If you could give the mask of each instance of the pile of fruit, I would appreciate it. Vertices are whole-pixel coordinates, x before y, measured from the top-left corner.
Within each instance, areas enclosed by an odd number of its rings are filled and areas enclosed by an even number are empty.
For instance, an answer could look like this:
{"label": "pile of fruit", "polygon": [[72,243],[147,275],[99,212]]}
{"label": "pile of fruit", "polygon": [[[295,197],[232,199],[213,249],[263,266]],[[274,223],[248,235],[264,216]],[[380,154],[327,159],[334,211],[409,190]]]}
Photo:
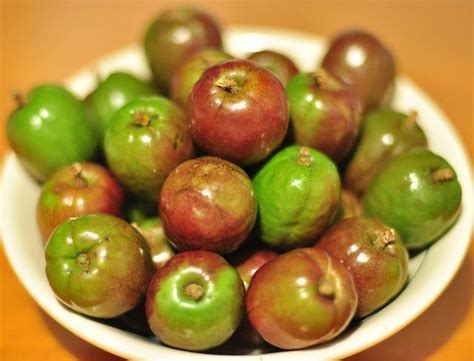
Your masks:
{"label": "pile of fruit", "polygon": [[389,107],[396,74],[394,58],[377,38],[363,31],[348,31],[332,40],[321,64],[315,64],[314,73],[302,73],[286,55],[270,50],[249,54],[248,59],[237,59],[223,50],[219,26],[208,14],[194,9],[176,9],[163,13],[147,28],[143,47],[154,78],[150,84],[122,71],[108,75],[85,99],[79,100],[61,85],[39,85],[25,97],[16,93],[17,108],[8,119],[7,134],[11,145],[26,170],[43,185],[37,208],[37,224],[45,242],[46,274],[53,291],[63,304],[79,313],[102,319],[125,318],[131,329],[138,329],[140,311],[145,311],[148,330],[169,346],[194,351],[208,350],[226,342],[232,335],[252,345],[268,343],[282,349],[300,349],[334,339],[355,320],[360,320],[393,300],[407,283],[409,251],[423,249],[442,236],[455,221],[460,208],[462,192],[455,171],[446,160],[430,151],[423,131],[417,124],[417,113],[403,114]]}

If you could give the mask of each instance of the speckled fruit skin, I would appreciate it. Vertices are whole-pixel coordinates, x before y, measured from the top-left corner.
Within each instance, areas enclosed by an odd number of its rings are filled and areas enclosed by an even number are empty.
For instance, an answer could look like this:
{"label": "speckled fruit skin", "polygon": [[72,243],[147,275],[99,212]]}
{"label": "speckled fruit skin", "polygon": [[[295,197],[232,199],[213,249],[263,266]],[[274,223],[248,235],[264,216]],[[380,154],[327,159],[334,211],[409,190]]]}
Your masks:
{"label": "speckled fruit skin", "polygon": [[163,225],[161,219],[157,217],[151,217],[132,224],[142,235],[148,244],[153,262],[157,268],[161,267],[170,259],[175,255],[164,232]]}
{"label": "speckled fruit skin", "polygon": [[261,234],[262,241],[268,245],[286,250],[307,245],[312,245],[330,224],[338,208],[340,196],[340,181],[337,169],[333,162],[323,154],[313,149],[293,145],[278,152],[264,165],[253,179],[253,183],[257,199],[259,210],[258,226]]}
{"label": "speckled fruit skin", "polygon": [[255,62],[261,66],[266,68],[272,72],[285,86],[288,80],[299,72],[298,68],[292,60],[286,56],[280,53],[274,51],[268,50],[264,50],[262,51],[256,52],[249,55],[247,59]]}
{"label": "speckled fruit skin", "polygon": [[163,222],[166,234],[173,246],[180,250],[192,250],[199,249],[223,253],[229,253],[237,249],[249,234],[255,222],[257,211],[257,205],[251,182],[245,172],[237,166],[227,161],[214,157],[201,157],[183,163],[176,168],[165,181],[160,195],[159,212]]}
{"label": "speckled fruit skin", "polygon": [[340,34],[332,40],[321,66],[334,76],[339,78],[348,84],[352,86],[366,108],[370,108],[387,102],[390,98],[394,82],[396,71],[395,61],[391,53],[377,38],[370,34],[359,30],[352,30]]}
{"label": "speckled fruit skin", "polygon": [[[242,259],[237,263],[237,269],[244,283],[245,289],[248,289],[252,278],[258,269],[268,262],[278,257],[279,254],[270,250],[262,250],[256,249],[244,255],[241,255]],[[239,337],[246,342],[252,345],[257,346],[261,345],[264,341],[258,333],[253,327],[246,314],[245,314],[236,332]]]}
{"label": "speckled fruit skin", "polygon": [[[173,347],[186,350],[201,351],[215,347],[227,341],[238,327],[242,317],[244,306],[245,289],[238,272],[216,253],[204,251],[191,251],[181,253],[175,256],[154,274],[147,292],[146,305],[146,311],[149,324],[154,333],[165,343]],[[190,291],[190,285],[199,288],[199,293],[195,289]]]}
{"label": "speckled fruit skin", "polygon": [[197,9],[181,7],[161,13],[149,26],[144,39],[144,47],[145,53],[156,83],[163,91],[167,91],[172,74],[178,66],[190,56],[206,48],[222,48],[222,42],[219,25],[207,14]]}
{"label": "speckled fruit skin", "polygon": [[80,313],[94,317],[103,318],[110,318],[115,317],[134,308],[141,300],[145,294],[149,282],[152,276],[154,268],[147,245],[140,233],[124,221],[114,216],[97,213],[82,216],[68,220],[57,227],[49,239],[45,249],[46,265],[46,274],[50,285],[59,300],[67,306]]}
{"label": "speckled fruit skin", "polygon": [[144,199],[157,200],[162,185],[165,179],[172,170],[182,162],[192,157],[193,153],[193,144],[189,133],[185,114],[181,109],[164,97],[150,97],[136,100],[129,103],[118,111],[114,116],[105,136],[104,149],[108,165],[124,187],[133,194]]}
{"label": "speckled fruit skin", "polygon": [[189,58],[180,65],[173,73],[171,80],[171,99],[184,108],[186,108],[188,99],[194,85],[199,79],[205,70],[212,66],[227,60],[232,59],[232,56],[219,49],[205,49]]}
{"label": "speckled fruit skin", "polygon": [[194,86],[188,101],[188,109],[190,117],[190,126],[192,137],[197,146],[207,153],[230,161],[240,165],[248,165],[258,163],[264,159],[281,144],[286,134],[289,120],[287,96],[281,82],[269,71],[248,60],[230,60],[214,66],[206,70]]}
{"label": "speckled fruit skin", "polygon": [[118,182],[108,169],[97,164],[89,163],[76,163],[68,167],[64,168],[53,174],[43,186],[37,206],[36,212],[39,229],[44,241],[46,241],[56,226],[71,218],[86,214],[100,212],[120,216],[124,198],[123,190]]}
{"label": "speckled fruit skin", "polygon": [[98,146],[98,141],[92,125],[89,121],[82,103],[71,93],[60,85],[42,85],[31,90],[26,99],[18,98],[19,105],[10,115],[7,121],[6,131],[9,142],[22,164],[33,177],[40,181],[44,181],[56,171],[73,163],[91,160],[96,154]]}
{"label": "speckled fruit skin", "polygon": [[107,76],[107,78],[100,81],[96,88],[84,99],[85,108],[89,117],[92,121],[95,127],[101,142],[114,114],[126,104],[141,97],[150,96],[155,93],[154,89],[148,84],[130,74],[123,72],[116,72]]}
{"label": "speckled fruit skin", "polygon": [[320,69],[317,73],[301,73],[292,78],[288,83],[286,88],[290,106],[290,114],[294,138],[297,144],[308,146],[323,152],[337,162],[344,160],[353,147],[359,131],[362,107],[358,98],[353,91],[352,88]]}
{"label": "speckled fruit skin", "polygon": [[417,147],[427,147],[427,140],[423,131],[416,122],[416,113],[412,113],[408,115],[398,112],[389,108],[379,108],[371,111],[365,116],[362,123],[361,136],[357,148],[346,169],[344,176],[344,183],[347,188],[359,195],[365,192],[369,183],[377,173],[389,160],[398,155]]}
{"label": "speckled fruit skin", "polygon": [[284,254],[262,266],[254,275],[246,296],[246,307],[251,323],[265,340],[275,346],[287,350],[304,348],[331,340],[343,331],[347,327],[355,312],[358,300],[356,291],[352,277],[348,270],[340,262],[330,257],[324,250],[313,248],[301,248]]}
{"label": "speckled fruit skin", "polygon": [[355,317],[364,317],[375,311],[386,304],[398,294],[407,281],[408,273],[408,252],[399,235],[395,230],[374,219],[359,217],[354,217],[342,221],[331,227],[317,242],[315,246],[323,249],[336,259],[343,263],[352,274],[359,298],[358,306]]}
{"label": "speckled fruit skin", "polygon": [[374,217],[397,230],[408,249],[418,249],[426,247],[440,237],[455,221],[461,205],[462,195],[462,190],[454,170],[445,159],[424,148],[416,149],[393,158],[376,176],[370,183],[366,192],[363,197],[363,204],[366,215]]}

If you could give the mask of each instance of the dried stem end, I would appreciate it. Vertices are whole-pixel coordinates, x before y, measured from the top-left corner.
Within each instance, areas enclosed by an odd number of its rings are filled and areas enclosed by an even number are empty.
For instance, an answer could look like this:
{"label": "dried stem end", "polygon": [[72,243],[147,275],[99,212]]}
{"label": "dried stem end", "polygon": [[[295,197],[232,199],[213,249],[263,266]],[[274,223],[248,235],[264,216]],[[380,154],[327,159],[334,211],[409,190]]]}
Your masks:
{"label": "dried stem end", "polygon": [[190,297],[195,301],[199,301],[204,295],[204,288],[198,284],[196,283],[191,283],[186,286],[184,293],[186,296]]}
{"label": "dried stem end", "polygon": [[433,181],[438,182],[443,182],[452,180],[454,177],[454,173],[451,169],[447,168],[441,168],[431,173],[431,177]]}
{"label": "dried stem end", "polygon": [[239,87],[237,82],[233,79],[229,78],[220,78],[222,79],[218,79],[215,85],[224,91],[232,95],[236,95],[239,91]]}
{"label": "dried stem end", "polygon": [[298,163],[305,166],[310,166],[312,162],[312,161],[309,149],[306,147],[301,147],[299,153],[299,158]]}

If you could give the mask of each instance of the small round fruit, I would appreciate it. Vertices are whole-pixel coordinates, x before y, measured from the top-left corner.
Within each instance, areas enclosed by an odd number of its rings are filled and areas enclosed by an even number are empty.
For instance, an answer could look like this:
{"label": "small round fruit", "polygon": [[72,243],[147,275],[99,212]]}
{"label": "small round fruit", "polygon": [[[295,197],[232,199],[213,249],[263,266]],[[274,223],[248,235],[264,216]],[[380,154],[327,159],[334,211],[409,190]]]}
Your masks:
{"label": "small round fruit", "polygon": [[100,139],[102,140],[114,114],[126,104],[141,97],[149,96],[153,95],[154,91],[152,87],[141,80],[130,74],[123,72],[116,72],[109,75],[106,79],[101,81],[97,86],[84,100],[84,104],[90,119],[92,120]]}
{"label": "small round fruit", "polygon": [[34,178],[40,181],[44,181],[56,171],[73,163],[90,160],[95,156],[98,145],[98,140],[93,127],[87,117],[83,104],[71,93],[63,87],[58,85],[44,85],[34,88],[29,94],[25,100],[21,95],[15,96],[19,107],[10,114],[7,123],[7,136],[11,146],[17,155],[21,163]]}
{"label": "small round fruit", "polygon": [[129,192],[143,199],[157,200],[162,184],[170,172],[180,163],[190,158],[193,154],[193,145],[188,129],[186,116],[180,108],[164,97],[150,97],[136,100],[129,103],[118,111],[114,116],[105,136],[104,149],[108,165],[120,182]]}
{"label": "small round fruit", "polygon": [[188,101],[188,108],[190,116],[190,128],[192,137],[197,146],[207,153],[241,165],[248,165],[258,163],[264,159],[281,144],[286,134],[288,126],[288,101],[283,87],[280,81],[269,71],[248,60],[230,60],[214,66],[206,70],[194,86]]}
{"label": "small round fruit", "polygon": [[269,343],[277,347],[288,350],[304,348],[331,340],[345,329],[354,315],[358,300],[356,291],[351,274],[341,263],[322,250],[314,248],[303,248],[288,252],[265,264],[254,275],[246,296],[246,306],[250,321],[261,336]]}
{"label": "small round fruit", "polygon": [[187,106],[188,99],[194,85],[199,79],[205,70],[212,66],[227,60],[232,59],[230,55],[219,49],[206,49],[189,58],[180,65],[173,74],[171,80],[171,97],[176,103],[184,108]]}
{"label": "small round fruit", "polygon": [[218,346],[228,340],[237,328],[241,320],[243,312],[245,289],[238,272],[226,262],[224,258],[215,253],[204,251],[190,251],[176,255],[154,274],[147,292],[146,305],[146,312],[149,324],[153,332],[167,345],[181,349],[195,351],[202,351]]}
{"label": "small round fruit", "polygon": [[156,267],[159,268],[163,266],[166,262],[174,256],[174,253],[164,232],[163,225],[161,219],[157,217],[149,218],[132,224],[142,235],[146,241],[149,247],[152,259]]}
{"label": "small round fruit", "polygon": [[427,140],[423,131],[416,122],[417,115],[415,111],[407,115],[388,108],[379,108],[373,110],[366,115],[362,123],[361,136],[355,152],[346,169],[344,176],[344,183],[347,188],[359,195],[364,193],[369,183],[378,172],[391,158],[417,147],[427,147]]}
{"label": "small round fruit", "polygon": [[323,154],[310,148],[297,146],[289,146],[276,154],[262,167],[253,180],[259,211],[258,225],[261,235],[262,241],[268,245],[285,250],[308,245],[312,245],[330,224],[338,208],[340,196],[340,181],[337,169],[333,162]]}
{"label": "small round fruit", "polygon": [[229,253],[237,249],[248,236],[255,222],[257,211],[256,201],[251,182],[245,172],[237,166],[227,161],[214,157],[202,157],[182,163],[169,175],[164,184],[160,195],[159,212],[163,222],[166,234],[173,246],[180,250],[194,250],[199,249],[223,253]]}
{"label": "small round fruit", "polygon": [[255,62],[261,66],[271,71],[281,81],[283,85],[286,85],[289,79],[298,73],[299,71],[295,64],[291,59],[284,55],[280,53],[274,51],[268,50],[265,50],[253,53],[246,58]]}
{"label": "small round fruit", "polygon": [[356,93],[361,99],[366,108],[377,106],[388,100],[391,95],[396,71],[394,58],[388,49],[374,36],[366,32],[358,30],[343,32],[334,39],[333,39],[325,56],[322,62],[322,68],[326,69],[329,73],[345,82],[353,87]]}
{"label": "small round fruit", "polygon": [[334,258],[343,263],[352,274],[359,298],[358,307],[356,313],[356,317],[364,317],[382,307],[395,297],[406,283],[408,275],[408,252],[399,235],[395,230],[374,219],[359,217],[355,217],[341,221],[332,227],[316,242],[316,247],[324,249]]}
{"label": "small round fruit", "polygon": [[154,268],[147,245],[140,233],[124,221],[114,216],[99,213],[86,215],[68,220],[56,228],[46,244],[45,254],[46,258],[46,274],[50,285],[59,300],[67,306],[75,311],[89,316],[101,318],[112,318],[131,310],[139,303],[145,294],[149,282],[152,276]]}
{"label": "small round fruit", "polygon": [[462,195],[462,190],[454,170],[445,159],[424,148],[419,148],[393,158],[373,179],[363,197],[363,204],[366,215],[374,217],[397,230],[408,249],[418,249],[426,247],[440,237],[455,221],[461,205]]}
{"label": "small round fruit", "polygon": [[196,9],[188,8],[177,8],[162,13],[149,26],[144,39],[144,47],[145,53],[156,83],[163,90],[167,92],[172,74],[179,65],[189,57],[195,53],[207,48],[214,48],[221,49],[222,43],[220,29],[217,23],[206,13]]}
{"label": "small round fruit", "polygon": [[288,83],[286,89],[288,95],[293,136],[297,144],[311,147],[321,151],[337,162],[344,160],[353,147],[358,134],[362,109],[360,102],[351,87],[331,76],[323,70],[319,70],[315,73],[301,73],[291,79]]}
{"label": "small round fruit", "polygon": [[89,163],[76,163],[58,171],[49,178],[42,188],[36,211],[38,227],[45,242],[56,227],[68,219],[91,213],[105,213],[117,216],[120,216],[124,198],[123,190],[118,182],[109,170],[97,164]]}

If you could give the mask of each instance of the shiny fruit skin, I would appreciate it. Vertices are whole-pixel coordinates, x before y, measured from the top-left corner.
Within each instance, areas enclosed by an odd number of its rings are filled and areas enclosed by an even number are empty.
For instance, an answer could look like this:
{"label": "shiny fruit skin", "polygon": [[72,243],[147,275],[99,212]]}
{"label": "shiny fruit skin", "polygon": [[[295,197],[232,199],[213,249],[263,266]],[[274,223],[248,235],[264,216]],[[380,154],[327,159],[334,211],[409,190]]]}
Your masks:
{"label": "shiny fruit skin", "polygon": [[154,274],[147,292],[146,305],[146,312],[149,324],[154,333],[167,345],[185,350],[202,351],[215,347],[227,341],[238,327],[242,317],[244,306],[245,289],[238,272],[216,253],[204,251],[189,251],[176,255]]}
{"label": "shiny fruit skin", "polygon": [[68,220],[57,227],[49,239],[45,249],[46,263],[46,274],[50,285],[59,300],[67,306],[75,311],[89,316],[101,318],[112,318],[131,310],[139,303],[145,294],[154,269],[147,244],[139,232],[123,220],[111,215],[97,213],[82,216]]}
{"label": "shiny fruit skin", "polygon": [[45,242],[56,227],[68,219],[91,213],[105,213],[117,216],[120,216],[124,198],[123,190],[118,182],[108,169],[100,165],[92,163],[74,163],[74,164],[60,170],[53,174],[43,186],[37,206],[36,213],[38,226],[43,239]]}
{"label": "shiny fruit skin", "polygon": [[171,79],[171,99],[184,108],[186,108],[188,99],[194,85],[199,79],[205,70],[212,66],[227,60],[233,59],[230,55],[219,49],[205,49],[200,52],[195,54],[182,63],[174,72]]}
{"label": "shiny fruit skin", "polygon": [[157,268],[161,267],[170,259],[175,255],[164,232],[163,225],[161,219],[157,217],[151,217],[132,224],[142,235],[148,244],[153,262]]}
{"label": "shiny fruit skin", "polygon": [[287,84],[288,80],[299,72],[298,68],[292,60],[286,56],[280,53],[274,51],[268,50],[263,50],[250,54],[247,59],[255,62],[259,65],[266,68],[272,72],[281,81],[283,85]]}
{"label": "shiny fruit skin", "polygon": [[114,114],[126,104],[141,97],[150,96],[156,93],[150,85],[130,74],[123,72],[116,72],[107,76],[105,80],[100,81],[96,88],[84,99],[84,104],[89,117],[92,121],[96,129],[98,136],[102,140]]}
{"label": "shiny fruit skin", "polygon": [[394,58],[388,49],[374,36],[366,32],[358,30],[353,30],[342,33],[332,40],[321,66],[331,74],[352,86],[357,94],[363,102],[364,108],[369,108],[383,104],[391,94],[396,72],[396,68]]}
{"label": "shiny fruit skin", "polygon": [[358,306],[355,317],[365,317],[385,305],[398,294],[407,281],[408,273],[408,252],[400,237],[395,230],[374,219],[358,217],[343,220],[331,227],[318,241],[315,246],[323,249],[336,259],[343,263],[352,274],[359,298]]}
{"label": "shiny fruit skin", "polygon": [[194,250],[199,249],[221,253],[230,253],[237,249],[247,237],[252,229],[255,222],[257,211],[257,206],[252,184],[245,172],[237,166],[227,161],[214,157],[201,157],[183,163],[176,168],[165,181],[161,192],[159,204],[159,212],[163,222],[166,234],[173,246],[180,250]]}
{"label": "shiny fruit skin", "polygon": [[462,190],[455,171],[445,159],[424,148],[416,149],[393,158],[373,179],[363,197],[363,202],[365,214],[378,219],[397,230],[408,249],[418,249],[426,247],[440,237],[455,221],[461,205],[462,197]]}
{"label": "shiny fruit skin", "polygon": [[371,111],[365,116],[362,123],[361,136],[355,152],[350,161],[346,169],[344,176],[344,183],[347,188],[359,195],[364,193],[369,183],[378,172],[389,160],[398,155],[417,147],[427,147],[427,139],[423,131],[416,122],[416,113],[412,113],[408,115],[398,112],[389,108],[379,108]]}
{"label": "shiny fruit skin", "polygon": [[281,82],[269,71],[248,60],[231,60],[218,64],[206,70],[194,86],[188,101],[188,107],[192,137],[197,146],[206,153],[215,156],[225,159],[240,165],[248,165],[258,163],[270,155],[282,142],[286,134],[289,120],[287,96]]}
{"label": "shiny fruit skin", "polygon": [[288,350],[304,348],[331,340],[343,331],[347,327],[355,312],[358,300],[356,291],[351,274],[342,264],[322,250],[314,248],[304,248],[294,250],[284,254],[262,266],[254,275],[246,296],[246,307],[251,323],[263,338],[269,343],[277,347]]}
{"label": "shiny fruit skin", "polygon": [[182,7],[161,13],[149,26],[144,39],[144,51],[154,77],[156,83],[163,91],[167,92],[172,74],[178,66],[190,56],[206,48],[222,49],[222,42],[219,25],[206,13],[196,9]]}
{"label": "shiny fruit skin", "polygon": [[17,109],[12,112],[7,121],[7,136],[11,146],[17,155],[22,164],[34,178],[40,181],[44,181],[56,171],[75,162],[91,160],[96,154],[98,143],[93,127],[86,116],[85,109],[79,100],[71,93],[60,85],[41,85],[31,90],[26,99],[18,98],[19,105]]}
{"label": "shiny fruit skin", "polygon": [[307,147],[302,147],[294,145],[286,148],[277,153],[262,167],[254,178],[253,182],[259,209],[258,225],[262,240],[267,245],[285,250],[308,245],[312,245],[330,224],[338,208],[340,196],[340,181],[337,169],[333,162],[322,153]]}
{"label": "shiny fruit skin", "polygon": [[187,120],[183,111],[173,103],[164,97],[150,97],[136,100],[129,103],[118,111],[114,116],[105,136],[104,149],[108,165],[125,189],[140,198],[151,200],[157,200],[162,184],[170,172],[180,163],[192,157],[193,153],[193,145],[188,129]]}
{"label": "shiny fruit skin", "polygon": [[296,144],[308,146],[321,151],[337,162],[344,160],[353,147],[359,131],[362,107],[358,98],[350,87],[320,69],[315,73],[301,73],[292,78],[288,83],[286,88],[290,106],[290,114],[293,134]]}

